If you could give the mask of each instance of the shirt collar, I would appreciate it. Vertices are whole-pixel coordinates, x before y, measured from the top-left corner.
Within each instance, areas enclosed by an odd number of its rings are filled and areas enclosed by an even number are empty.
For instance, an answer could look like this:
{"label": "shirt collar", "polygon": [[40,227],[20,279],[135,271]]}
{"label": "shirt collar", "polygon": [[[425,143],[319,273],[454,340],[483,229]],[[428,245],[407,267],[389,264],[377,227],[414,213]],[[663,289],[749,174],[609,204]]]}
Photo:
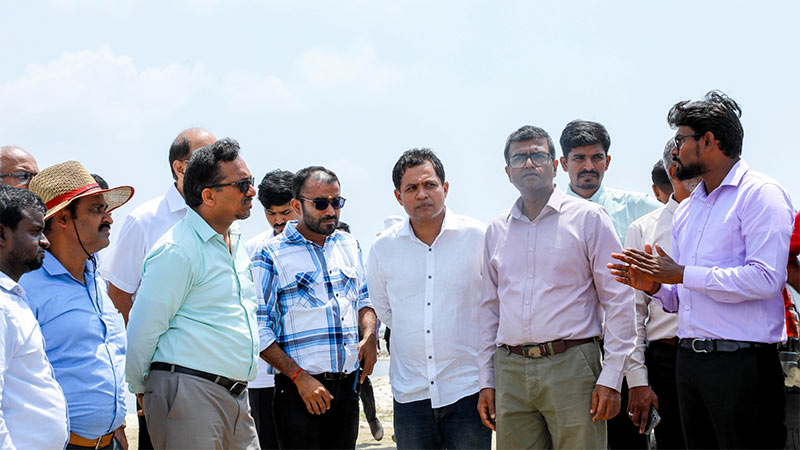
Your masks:
{"label": "shirt collar", "polygon": [[20,297],[25,298],[25,294],[24,290],[18,283],[13,280],[6,274],[0,271],[0,288],[6,291],[14,294]]}
{"label": "shirt collar", "polygon": [[677,209],[679,205],[679,204],[674,198],[674,194],[671,194],[667,203],[665,207],[670,213],[674,214]]}
{"label": "shirt collar", "polygon": [[[564,193],[556,184],[553,191],[538,217],[541,217],[543,212],[548,208],[557,212],[559,211],[563,202]],[[527,222],[531,221],[522,212],[522,199],[520,196],[512,207],[510,213],[510,217]]]}
{"label": "shirt collar", "polygon": [[[302,234],[297,231],[296,226],[299,220],[288,221],[282,233],[286,238],[289,242],[298,243],[319,245],[305,238]],[[334,230],[334,232],[326,237],[325,244],[326,244],[330,241],[335,241],[339,235],[339,230]]]}
{"label": "shirt collar", "polygon": [[[597,191],[590,197],[586,200],[601,204],[604,198],[606,192],[605,187],[601,184]],[[575,197],[584,198],[573,190],[572,189],[570,184],[568,184],[567,193]]]}
{"label": "shirt collar", "polygon": [[[458,221],[454,213],[450,208],[445,206],[445,215],[439,234],[440,236],[444,231],[451,230],[458,230]],[[410,221],[410,217],[407,217],[404,222],[403,226],[399,229],[398,235],[403,236],[415,236],[412,229]]]}
{"label": "shirt collar", "polygon": [[[740,183],[743,177],[749,170],[749,165],[743,160],[741,159],[735,163],[728,172],[718,188],[724,186],[738,186]],[[690,197],[695,198],[705,198],[709,195],[706,192],[705,180],[702,180],[696,189],[695,188]]]}
{"label": "shirt collar", "polygon": [[[55,277],[61,275],[66,275],[72,278],[75,278],[67,270],[59,260],[48,250],[45,251],[45,256],[42,267],[51,277]],[[88,266],[89,260],[87,259],[84,264],[84,274],[88,273],[90,270]],[[82,283],[85,281],[79,281]]]}
{"label": "shirt collar", "polygon": [[185,202],[184,198],[182,197],[175,184],[173,183],[166,192],[165,196],[170,212],[175,212],[187,209],[188,207]]}
{"label": "shirt collar", "polygon": [[212,237],[220,235],[192,208],[187,208],[187,212],[185,219],[203,241],[208,242]]}

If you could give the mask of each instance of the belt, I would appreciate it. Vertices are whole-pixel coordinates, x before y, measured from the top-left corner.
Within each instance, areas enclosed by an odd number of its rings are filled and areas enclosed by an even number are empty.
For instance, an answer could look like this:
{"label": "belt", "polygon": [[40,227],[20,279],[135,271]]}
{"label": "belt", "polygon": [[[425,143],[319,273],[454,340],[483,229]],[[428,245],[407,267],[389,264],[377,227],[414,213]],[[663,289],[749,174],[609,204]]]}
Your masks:
{"label": "belt", "polygon": [[717,340],[705,339],[694,339],[682,338],[680,341],[680,348],[689,349],[697,353],[722,352],[733,352],[741,349],[756,348],[770,348],[777,349],[777,344],[771,344],[755,342],[728,340],[721,339]]}
{"label": "belt", "polygon": [[323,373],[311,375],[315,378],[319,380],[332,380],[336,381],[345,379],[351,375],[356,372],[347,373],[341,372],[323,372]]}
{"label": "belt", "polygon": [[153,362],[150,366],[151,371],[156,370],[176,372],[199,377],[213,382],[223,387],[231,394],[235,396],[238,396],[244,392],[247,387],[247,382],[234,380],[221,376],[184,367],[178,365],[161,362]]}
{"label": "belt", "polygon": [[596,341],[596,338],[584,338],[586,339],[566,340],[563,339],[544,343],[517,346],[501,345],[511,353],[531,358],[538,358],[558,354],[563,352],[572,347]]}
{"label": "belt", "polygon": [[77,446],[97,449],[99,448],[108,446],[111,442],[113,437],[113,432],[102,436],[96,439],[88,439],[78,435],[73,432],[70,432],[69,444]]}
{"label": "belt", "polygon": [[663,344],[675,347],[679,344],[679,340],[676,336],[671,338],[660,339],[649,341],[652,345],[652,343],[656,343]]}

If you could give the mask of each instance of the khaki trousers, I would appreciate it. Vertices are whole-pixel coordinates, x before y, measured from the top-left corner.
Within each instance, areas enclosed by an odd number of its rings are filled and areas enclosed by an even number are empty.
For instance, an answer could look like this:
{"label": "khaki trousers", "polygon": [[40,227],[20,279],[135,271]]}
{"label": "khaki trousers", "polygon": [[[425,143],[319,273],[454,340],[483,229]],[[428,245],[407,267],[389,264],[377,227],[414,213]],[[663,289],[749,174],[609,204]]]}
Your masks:
{"label": "khaki trousers", "polygon": [[529,358],[511,353],[500,346],[495,354],[497,449],[607,449],[606,423],[602,421],[593,422],[590,414],[591,396],[601,369],[600,350],[596,341],[570,348],[560,354],[538,358]]}
{"label": "khaki trousers", "polygon": [[254,422],[250,414],[247,391],[235,398],[225,388],[208,380],[190,375],[158,370],[150,372],[146,383],[143,404],[149,432],[155,449],[260,449]]}

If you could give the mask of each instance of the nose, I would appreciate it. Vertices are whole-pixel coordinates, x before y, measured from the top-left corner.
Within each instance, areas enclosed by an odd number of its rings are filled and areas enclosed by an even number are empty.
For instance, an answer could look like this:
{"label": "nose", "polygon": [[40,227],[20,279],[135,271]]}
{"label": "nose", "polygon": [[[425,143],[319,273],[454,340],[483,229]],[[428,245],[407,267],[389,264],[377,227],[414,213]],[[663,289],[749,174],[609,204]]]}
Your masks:
{"label": "nose", "polygon": [[524,168],[534,168],[535,166],[533,163],[532,156],[530,155],[528,155],[526,159]]}
{"label": "nose", "polygon": [[105,211],[105,215],[103,219],[103,222],[105,222],[109,224],[109,225],[113,224],[113,219],[111,213],[111,211]]}
{"label": "nose", "polygon": [[254,197],[257,193],[255,186],[251,184],[245,194],[245,196],[250,197]]}
{"label": "nose", "polygon": [[46,249],[50,247],[50,243],[46,236],[42,233],[39,240],[39,246],[40,246]]}

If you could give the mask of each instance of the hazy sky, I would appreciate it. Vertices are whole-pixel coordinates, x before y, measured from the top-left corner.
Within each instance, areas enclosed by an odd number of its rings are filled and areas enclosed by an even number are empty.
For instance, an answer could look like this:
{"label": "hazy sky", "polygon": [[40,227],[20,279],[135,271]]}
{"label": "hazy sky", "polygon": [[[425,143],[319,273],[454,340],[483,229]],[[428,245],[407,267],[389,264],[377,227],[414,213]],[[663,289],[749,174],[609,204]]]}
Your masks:
{"label": "hazy sky", "polygon": [[[512,204],[518,194],[504,174],[502,151],[507,135],[525,123],[543,127],[557,140],[566,122],[578,118],[603,122],[612,136],[612,161],[605,185],[650,193],[649,170],[673,132],[664,120],[669,107],[680,100],[701,98],[709,89],[721,89],[742,105],[745,134],[743,156],[753,168],[777,178],[797,201],[800,195],[794,139],[785,134],[798,124],[800,61],[798,57],[800,2],[718,2],[346,1],[112,1],[54,0],[0,2],[0,62],[0,144],[18,144],[35,154],[41,168],[74,158],[115,185],[128,184],[136,188],[134,199],[114,214],[117,230],[130,209],[165,192],[171,180],[167,159],[169,143],[181,129],[197,125],[240,141],[245,161],[258,180],[274,168],[293,170],[317,163],[338,172],[347,204],[340,218],[350,223],[366,252],[387,215],[404,214],[392,195],[391,168],[402,151],[412,147],[431,147],[444,162],[450,187],[447,203],[456,211],[486,221]],[[257,201],[251,218],[241,224],[246,237],[253,236],[268,226]],[[558,173],[557,182],[566,187],[566,173]]]}

